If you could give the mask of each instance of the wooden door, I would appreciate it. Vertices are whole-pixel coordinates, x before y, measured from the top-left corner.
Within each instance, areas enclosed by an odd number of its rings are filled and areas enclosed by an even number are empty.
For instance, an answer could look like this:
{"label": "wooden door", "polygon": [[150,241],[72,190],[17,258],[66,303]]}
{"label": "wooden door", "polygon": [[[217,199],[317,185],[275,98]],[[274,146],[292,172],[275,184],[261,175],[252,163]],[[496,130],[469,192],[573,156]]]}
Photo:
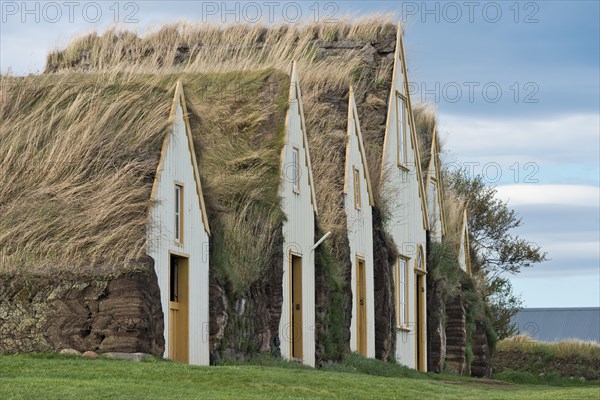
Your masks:
{"label": "wooden door", "polygon": [[171,255],[170,260],[169,283],[169,307],[168,332],[169,336],[168,353],[170,359],[186,363],[189,363],[189,349],[188,345],[189,339],[189,330],[188,315],[189,311],[188,274],[188,259],[186,258]]}
{"label": "wooden door", "polygon": [[291,255],[291,276],[292,280],[291,285],[292,311],[291,341],[292,347],[292,359],[301,361],[303,357],[303,334],[302,313],[303,309],[302,298],[302,258],[297,256]]}
{"label": "wooden door", "polygon": [[356,294],[357,306],[357,351],[367,357],[367,315],[366,308],[367,304],[366,291],[366,280],[365,261],[361,259],[357,258]]}

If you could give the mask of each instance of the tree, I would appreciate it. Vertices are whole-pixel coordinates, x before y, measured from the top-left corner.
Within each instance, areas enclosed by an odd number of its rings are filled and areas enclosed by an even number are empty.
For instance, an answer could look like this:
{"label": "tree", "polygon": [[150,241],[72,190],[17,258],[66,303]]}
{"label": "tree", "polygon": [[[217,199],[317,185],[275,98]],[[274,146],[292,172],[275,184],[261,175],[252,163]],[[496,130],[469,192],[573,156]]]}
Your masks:
{"label": "tree", "polygon": [[514,210],[510,209],[505,202],[496,197],[497,192],[495,188],[487,186],[482,176],[470,176],[466,170],[446,172],[448,188],[467,203],[467,207],[471,249],[471,263],[473,273],[485,275],[486,281],[486,297],[497,334],[501,339],[515,333],[515,326],[509,321],[521,309],[522,302],[518,295],[514,294],[512,286],[506,276],[518,274],[523,268],[527,268],[546,260],[546,254],[538,245],[513,234],[511,231],[523,223]]}
{"label": "tree", "polygon": [[493,278],[504,272],[515,274],[519,273],[521,269],[531,267],[535,264],[546,260],[546,255],[537,244],[528,241],[512,234],[511,230],[522,225],[522,221],[515,212],[508,207],[506,202],[496,198],[497,189],[487,186],[481,176],[470,177],[466,170],[458,170],[448,174],[448,183],[451,190],[466,202],[468,212],[470,239],[476,262],[475,268],[480,268]]}
{"label": "tree", "polygon": [[509,280],[503,277],[497,277],[487,281],[487,290],[488,292],[487,301],[489,312],[494,330],[500,339],[512,336],[518,333],[518,328],[515,323],[511,322],[512,318],[522,307],[522,301],[519,296],[514,294],[512,286]]}

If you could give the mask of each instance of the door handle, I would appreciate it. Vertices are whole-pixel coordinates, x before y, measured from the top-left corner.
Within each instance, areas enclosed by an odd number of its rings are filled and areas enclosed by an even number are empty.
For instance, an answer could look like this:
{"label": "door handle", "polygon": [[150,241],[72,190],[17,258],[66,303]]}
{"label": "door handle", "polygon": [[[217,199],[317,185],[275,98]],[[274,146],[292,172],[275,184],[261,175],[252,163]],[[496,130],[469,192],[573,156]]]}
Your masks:
{"label": "door handle", "polygon": [[364,305],[364,299],[360,299],[360,304],[361,306]]}
{"label": "door handle", "polygon": [[296,304],[295,307],[296,310],[300,310],[300,304]]}

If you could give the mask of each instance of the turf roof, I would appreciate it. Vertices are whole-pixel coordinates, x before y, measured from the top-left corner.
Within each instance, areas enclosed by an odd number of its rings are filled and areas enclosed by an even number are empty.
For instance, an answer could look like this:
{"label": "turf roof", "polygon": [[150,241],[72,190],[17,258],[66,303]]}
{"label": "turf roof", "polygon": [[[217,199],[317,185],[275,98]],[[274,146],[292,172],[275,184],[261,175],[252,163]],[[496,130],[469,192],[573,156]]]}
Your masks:
{"label": "turf roof", "polygon": [[279,159],[289,80],[285,74],[271,70],[219,74],[198,74],[190,73],[155,75],[124,73],[75,73],[32,76],[24,78],[3,77],[0,84],[0,216],[0,269],[50,273],[65,270],[113,272],[129,268],[146,255],[146,230],[151,203],[150,194],[164,136],[171,130],[169,115],[177,80],[181,78],[188,103],[192,129],[208,210],[216,226],[228,227],[227,217],[242,210],[256,217],[266,214],[275,221],[280,219],[277,195]]}

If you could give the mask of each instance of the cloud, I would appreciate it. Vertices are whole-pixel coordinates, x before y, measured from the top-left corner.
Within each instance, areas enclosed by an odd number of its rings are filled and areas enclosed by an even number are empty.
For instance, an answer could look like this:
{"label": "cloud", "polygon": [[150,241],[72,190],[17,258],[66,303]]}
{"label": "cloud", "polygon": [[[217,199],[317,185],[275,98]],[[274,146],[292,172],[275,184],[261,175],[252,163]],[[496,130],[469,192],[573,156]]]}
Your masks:
{"label": "cloud", "polygon": [[503,185],[496,188],[498,197],[508,202],[510,206],[533,205],[548,205],[552,204],[576,206],[587,206],[596,207],[600,205],[600,187],[584,185],[540,184],[516,184],[514,185]]}
{"label": "cloud", "polygon": [[[534,199],[527,204],[522,204],[512,207],[522,219],[522,225],[514,230],[513,233],[541,247],[542,251],[547,252],[549,261],[536,265],[532,268],[524,269],[519,276],[524,278],[545,277],[553,276],[558,279],[573,276],[586,276],[589,280],[591,275],[597,275],[600,271],[599,265],[600,243],[600,210],[597,204],[584,205],[562,204],[540,204],[540,200]],[[564,191],[568,191],[570,186],[566,185]]]}
{"label": "cloud", "polygon": [[440,117],[440,129],[450,150],[468,158],[485,156],[488,160],[490,156],[533,161],[546,161],[550,163],[557,163],[587,159],[597,161],[600,144],[600,113],[583,113],[544,118],[473,118],[473,116],[444,114]]}

